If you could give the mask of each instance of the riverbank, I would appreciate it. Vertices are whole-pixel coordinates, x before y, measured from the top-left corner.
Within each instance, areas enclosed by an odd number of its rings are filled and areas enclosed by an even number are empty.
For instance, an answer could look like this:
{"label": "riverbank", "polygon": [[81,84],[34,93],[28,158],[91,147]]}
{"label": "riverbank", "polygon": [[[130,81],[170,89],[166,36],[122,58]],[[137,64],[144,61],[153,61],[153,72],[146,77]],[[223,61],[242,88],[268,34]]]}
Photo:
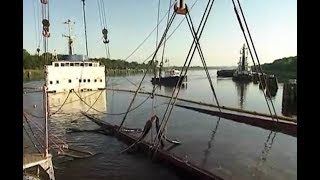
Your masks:
{"label": "riverbank", "polygon": [[[266,63],[261,65],[264,72],[268,74],[274,74],[277,78],[279,83],[280,82],[286,82],[290,79],[296,79],[297,77],[297,56],[293,56],[291,57],[287,57],[280,59],[275,60],[271,63]],[[252,70],[255,70],[253,69],[255,68],[251,67]]]}

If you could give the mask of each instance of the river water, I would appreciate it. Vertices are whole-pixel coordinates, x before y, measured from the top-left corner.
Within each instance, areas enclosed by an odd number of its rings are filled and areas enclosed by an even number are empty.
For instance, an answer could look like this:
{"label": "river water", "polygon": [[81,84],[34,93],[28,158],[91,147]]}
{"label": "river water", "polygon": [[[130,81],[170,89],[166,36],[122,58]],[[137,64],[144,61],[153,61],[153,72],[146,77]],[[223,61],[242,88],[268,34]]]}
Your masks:
{"label": "river water", "polygon": [[[226,179],[297,179],[297,138],[284,134],[213,116],[178,107],[174,107],[167,129],[167,136],[173,139],[177,139],[183,143],[170,150],[170,152],[207,170]],[[59,156],[54,158],[56,179],[169,179],[180,179],[174,171],[160,164],[153,163],[150,159],[140,154],[119,154],[127,145],[112,137],[94,133],[67,133],[67,128],[94,129],[99,127],[80,115],[80,111],[87,111],[90,105],[95,104],[88,112],[97,114],[102,120],[119,125],[124,115],[108,115],[125,112],[133,96],[132,92],[102,91],[80,93],[86,103],[82,102],[75,94],[62,93],[54,94],[49,94],[49,112],[54,114],[49,119],[49,129],[52,140],[56,136],[70,146],[88,150],[96,155],[82,159],[75,159]],[[262,92],[257,85],[252,83],[246,84],[238,84],[227,78],[220,79],[216,77],[216,70],[211,70],[212,79],[220,105],[234,107],[254,111],[268,113],[268,109]],[[157,97],[152,100],[146,95],[138,95],[132,107],[134,107],[145,101],[140,107],[128,114],[124,126],[142,128],[152,112],[152,103],[157,107],[153,110],[160,118],[164,113],[168,99]],[[208,81],[203,71],[188,71],[188,82],[186,87],[181,90],[179,97],[209,103],[215,103]],[[108,78],[108,88],[129,89],[134,90],[142,78],[142,74],[112,77]],[[37,116],[42,116],[42,93],[24,93],[24,111]],[[281,108],[283,84],[280,83],[276,96],[271,98],[273,102],[278,115],[282,114]],[[151,78],[148,74],[142,86],[143,90],[148,91],[152,90]],[[171,96],[172,88],[164,87],[158,87],[157,93]],[[31,81],[23,83],[25,87],[40,87],[44,81]],[[32,117],[32,120],[43,126],[43,119]],[[23,150],[28,151],[29,146]],[[27,144],[26,139],[23,144]],[[155,135],[154,131],[150,134]]]}

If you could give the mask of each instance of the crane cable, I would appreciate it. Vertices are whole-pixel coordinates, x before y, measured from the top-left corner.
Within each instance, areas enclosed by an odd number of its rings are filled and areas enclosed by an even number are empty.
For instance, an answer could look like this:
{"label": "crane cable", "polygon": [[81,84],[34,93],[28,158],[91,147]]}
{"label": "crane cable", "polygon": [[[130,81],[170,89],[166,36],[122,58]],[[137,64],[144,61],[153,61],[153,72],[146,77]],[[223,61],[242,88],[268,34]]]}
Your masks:
{"label": "crane cable", "polygon": [[47,0],[40,0],[40,1],[42,5],[42,21],[43,29],[42,34],[44,38],[43,37],[44,49],[44,64],[46,64],[48,60],[48,53],[47,55],[48,47],[48,38],[50,37],[50,33],[49,29],[50,25],[49,16],[49,1]]}
{"label": "crane cable", "polygon": [[[162,21],[163,21],[167,14],[169,15],[170,12],[168,10],[163,17],[161,19],[154,29],[150,32],[146,38],[133,50],[124,60],[125,61],[127,60],[140,48],[153,33],[156,29],[157,30],[158,27]],[[174,3],[173,2],[170,6],[170,8],[173,7]],[[146,59],[148,59],[155,53],[153,53]],[[145,59],[144,63],[146,61]]]}
{"label": "crane cable", "polygon": [[196,36],[196,34],[193,23],[192,22],[191,17],[189,13],[187,13],[187,21],[190,29],[192,33],[193,37],[196,41],[196,48],[198,49],[199,55],[204,67],[209,83],[214,96],[216,102],[219,110],[221,114],[221,110],[218,99],[217,98],[217,94],[216,96],[215,90],[213,86],[213,83],[210,75],[209,72],[208,68],[206,64],[202,50],[200,46],[199,40]]}
{"label": "crane cable", "polygon": [[[127,112],[129,112],[132,105],[138,93],[138,92],[140,89],[142,83],[145,78],[146,75],[152,63],[152,62],[160,47],[160,43],[161,45],[164,39],[164,37],[167,33],[173,21],[176,16],[176,15],[177,14],[173,13],[168,24],[160,41],[155,53],[154,53],[153,57],[151,61],[149,61],[146,72],[144,74],[144,76],[143,76],[141,81],[128,107],[128,108]],[[127,113],[126,113],[119,127],[119,131],[120,130],[126,118],[127,114]]]}
{"label": "crane cable", "polygon": [[39,56],[40,46],[42,35],[40,31],[40,26],[39,19],[40,13],[39,9],[38,2],[37,0],[34,0],[33,7],[33,12],[35,24],[35,42],[37,50],[37,53]]}
{"label": "crane cable", "polygon": [[121,115],[126,114],[130,112],[135,110],[144,104],[151,96],[151,94],[139,104],[135,107],[131,109],[128,111],[123,112],[119,113],[108,113],[100,111],[93,107],[90,106],[93,106],[91,105],[90,105],[85,101],[75,92],[75,93],[81,101],[85,103],[88,107],[91,107],[90,110],[91,109],[92,109],[102,114],[111,115]]}
{"label": "crane cable", "polygon": [[[234,0],[232,0],[235,13],[241,29],[243,33],[245,40],[249,50],[250,55],[252,59],[255,69],[256,70],[257,70],[253,55],[250,47],[248,41],[245,31],[243,27],[242,22],[241,20],[235,4]],[[269,89],[267,83],[266,77],[264,77],[262,69],[256,52],[255,47],[254,50],[257,60],[259,69],[263,76],[266,87],[267,92],[269,96],[270,97],[271,97]],[[246,27],[246,29],[250,37],[250,40],[253,47],[254,47],[254,45],[251,37],[250,32],[244,17],[242,9],[241,10],[242,18],[244,19]],[[272,119],[273,121],[274,117],[271,111],[267,97],[264,91],[263,92],[264,96]],[[270,99],[270,102],[272,106],[275,116],[277,122],[279,122],[279,121],[272,99]],[[258,73],[258,75],[259,81],[262,82],[260,77]],[[241,7],[240,3],[238,0],[239,7]]]}
{"label": "crane cable", "polygon": [[100,22],[100,26],[102,30],[103,38],[104,39],[103,41],[106,54],[107,59],[110,59],[109,41],[107,34],[108,34],[107,25],[105,9],[104,2],[103,0],[97,0],[98,4],[98,9],[100,10],[98,10]]}
{"label": "crane cable", "polygon": [[[183,18],[171,33],[169,36],[167,36],[166,40],[163,42],[167,42],[170,38],[176,31],[184,21],[186,19],[184,18]],[[141,62],[143,63],[149,59],[149,58],[153,56],[155,52],[153,52],[143,61]],[[191,10],[198,1],[199,0],[195,0],[191,7],[190,6],[189,13]],[[164,43],[161,43],[160,47],[164,45]],[[173,4],[174,6],[174,3]]]}
{"label": "crane cable", "polygon": [[[177,84],[172,92],[172,94],[167,107],[165,111],[164,115],[161,121],[160,127],[161,131],[159,131],[160,133],[165,126],[164,127],[162,126],[165,118],[165,116],[169,108],[169,104],[170,105],[173,98],[175,92],[178,86],[178,84],[177,82]],[[180,73],[178,82],[179,82],[180,82],[182,74],[186,65],[191,52],[194,44],[195,40],[194,40],[190,48],[187,56],[181,71]],[[201,26],[206,13],[209,6],[210,1],[209,0],[205,10],[202,18],[200,22],[199,27],[197,33],[200,29],[200,25]],[[157,139],[154,139],[156,140],[152,143],[155,144]],[[201,35],[202,31],[201,29],[200,35]],[[195,52],[195,48],[194,50],[193,54]],[[193,6],[195,4],[194,2]],[[159,136],[159,135],[160,134],[156,135]]]}
{"label": "crane cable", "polygon": [[[251,34],[248,27],[243,11],[240,3],[239,0],[237,0],[238,4],[239,5],[241,14],[244,20],[245,25],[247,29],[250,40],[256,57],[260,71],[261,71],[262,74],[263,72],[262,67],[261,67],[257,52],[256,51],[251,35]],[[270,98],[271,96],[270,91],[268,87],[270,86],[267,85],[268,83],[265,76],[264,77],[263,75],[266,86],[266,89],[269,96]],[[274,105],[272,101],[272,99],[270,99],[271,104],[275,114],[275,116],[277,120],[278,121],[279,121]]]}
{"label": "crane cable", "polygon": [[[171,97],[165,112],[163,116],[162,121],[160,125],[160,130],[157,135],[157,137],[160,135],[159,141],[156,140],[159,138],[155,138],[153,149],[155,149],[153,157],[154,158],[159,147],[160,141],[164,135],[163,130],[165,128],[171,114],[181,88],[182,82],[181,84],[177,83]],[[196,36],[199,32],[199,37],[198,36],[199,40],[201,36],[206,23],[209,15],[211,11],[214,0],[210,1],[208,1],[208,3],[204,12],[197,31]],[[188,69],[190,65],[195,52],[196,48],[194,48],[195,40],[195,38],[190,48],[185,62],[179,77],[179,82],[182,76],[183,70],[189,58],[189,56],[193,48],[193,50],[189,62],[187,66],[184,74],[183,76],[184,78],[187,73]],[[165,121],[164,120],[166,116],[167,111],[170,105],[171,105],[171,107],[167,117]],[[178,87],[178,89],[174,99],[172,103],[171,102],[173,98],[175,92]],[[162,126],[163,122],[165,124]],[[189,13],[188,10],[187,13]],[[202,24],[203,21],[203,26]]]}

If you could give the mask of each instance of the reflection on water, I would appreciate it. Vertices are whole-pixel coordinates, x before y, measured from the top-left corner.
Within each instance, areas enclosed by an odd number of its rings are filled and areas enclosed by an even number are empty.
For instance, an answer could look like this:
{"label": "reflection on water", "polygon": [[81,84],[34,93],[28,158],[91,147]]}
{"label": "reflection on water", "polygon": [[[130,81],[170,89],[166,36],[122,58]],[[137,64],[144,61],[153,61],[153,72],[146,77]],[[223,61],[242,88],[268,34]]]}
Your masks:
{"label": "reflection on water", "polygon": [[[171,96],[173,91],[175,88],[176,87],[168,86],[160,86],[158,87],[159,91],[158,91],[160,94],[163,89],[165,95],[170,96]],[[187,86],[186,85],[182,85],[180,91],[181,92],[186,90],[187,88]]]}
{"label": "reflection on water", "polygon": [[49,93],[48,96],[48,104],[50,113],[48,114],[71,114],[80,113],[80,111],[85,111],[90,113],[105,112],[107,111],[107,107],[106,90],[100,90],[98,91],[74,92],[64,93]]}
{"label": "reflection on water", "polygon": [[200,167],[204,168],[206,164],[211,151],[213,145],[212,144],[213,140],[214,142],[214,138],[218,129],[218,127],[221,119],[220,116],[216,124],[216,125],[212,131],[212,132],[209,142],[208,140],[208,144],[207,149],[204,150],[204,157],[200,165]]}
{"label": "reflection on water", "polygon": [[[257,179],[257,175],[265,180],[296,179],[297,175],[296,171],[297,167],[296,158],[297,139],[282,133],[270,132],[264,129],[224,119],[186,109],[174,107],[168,126],[168,136],[176,138],[183,143],[171,149],[170,152],[186,159],[211,172],[228,179]],[[74,92],[65,100],[69,93],[55,94],[49,94],[50,113],[58,112],[49,118],[49,132],[56,135],[67,142],[69,146],[75,146],[99,154],[89,158],[61,163],[55,162],[57,179],[148,179],[174,179],[178,179],[174,171],[169,168],[152,162],[147,158],[139,154],[132,155],[124,154],[119,156],[119,152],[127,146],[115,138],[95,133],[66,133],[66,128],[96,129],[97,125],[85,118],[80,116],[80,111],[87,111],[92,104],[94,108],[102,112],[115,113],[125,112],[132,97],[132,93],[109,91],[105,92],[100,95],[101,91],[83,92],[79,94],[86,103],[80,100]],[[267,111],[264,97],[258,86],[252,83],[244,85],[239,84],[235,85],[231,79],[222,79],[212,78],[219,101],[222,105],[254,110],[260,112]],[[190,71],[188,87],[181,90],[179,97],[205,102],[212,103],[212,93],[207,79],[198,71]],[[148,99],[139,109],[130,112],[124,125],[128,127],[143,128],[145,122],[150,116],[152,109],[152,100]],[[28,93],[23,95],[23,109],[39,116],[43,115],[42,108],[42,93]],[[125,89],[137,89],[123,78],[119,77],[112,77],[109,82],[114,88]],[[156,112],[159,117],[163,116],[166,106],[161,104],[169,102],[167,98],[155,97]],[[100,119],[117,125],[122,121],[123,115],[117,116],[108,115],[100,113]],[[277,93],[274,100],[277,111],[281,111],[282,90]],[[162,86],[156,92],[171,96],[173,89]],[[137,106],[146,99],[148,95],[139,94],[133,106]],[[137,84],[142,76],[136,75],[126,77]],[[145,90],[151,92],[152,84],[148,81],[143,84]],[[26,86],[37,86],[43,82],[28,82]],[[90,108],[90,113],[98,113]],[[72,120],[77,118],[80,120],[73,122]],[[60,109],[61,104],[65,105]],[[43,119],[33,119],[41,121]]]}
{"label": "reflection on water", "polygon": [[263,164],[267,161],[267,156],[268,156],[274,142],[274,140],[277,134],[277,132],[271,130],[264,144],[264,147],[259,158],[258,159],[255,172],[254,171],[253,176],[257,176],[257,179],[260,179],[262,174],[263,174],[262,171],[263,170],[262,168]]}
{"label": "reflection on water", "polygon": [[243,104],[244,104],[247,92],[247,87],[249,83],[247,82],[235,82],[235,85],[237,90],[239,102],[240,109],[243,109]]}

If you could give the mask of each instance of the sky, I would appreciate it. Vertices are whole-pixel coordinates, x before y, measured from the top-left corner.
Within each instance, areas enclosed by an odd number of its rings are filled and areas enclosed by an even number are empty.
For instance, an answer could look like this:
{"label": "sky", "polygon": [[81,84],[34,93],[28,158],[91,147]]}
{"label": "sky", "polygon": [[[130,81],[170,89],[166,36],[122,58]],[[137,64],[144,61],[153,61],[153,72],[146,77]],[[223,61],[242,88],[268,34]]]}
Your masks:
{"label": "sky", "polygon": [[[270,0],[266,1],[256,0],[241,0],[241,5],[261,63],[269,63],[276,59],[297,55],[297,0]],[[111,59],[126,59],[157,25],[158,0],[104,0],[105,17],[107,26]],[[232,0],[215,0],[207,23],[201,36],[200,43],[206,62],[208,66],[236,66],[240,56],[240,48],[246,43],[233,9]],[[66,34],[69,30],[63,22],[69,19],[75,23],[72,30],[74,37],[74,54],[86,54],[83,17],[82,0],[49,0],[50,34],[48,51],[63,54],[68,54],[67,39],[61,35]],[[23,46],[29,53],[34,54],[40,41],[41,52],[43,52],[43,42],[39,40],[41,33],[41,8],[39,0],[23,0]],[[87,0],[85,4],[87,28],[89,57],[106,57],[105,47],[102,41],[102,29],[99,16],[98,0]],[[169,61],[170,65],[182,66],[193,40],[187,23],[185,20],[167,41],[164,56]],[[150,37],[127,61],[143,62],[151,54],[155,51],[157,38],[157,31],[154,31]],[[196,2],[190,13],[193,22],[196,30],[198,26],[208,0],[184,0],[189,7]],[[160,19],[164,17],[169,7],[170,0],[160,0]],[[168,32],[170,35],[184,17],[181,15],[177,15]],[[163,33],[166,21],[166,17],[158,27],[158,42]],[[202,66],[197,50],[191,64],[193,66]],[[161,59],[162,50],[157,54],[157,59]],[[251,58],[248,57],[249,66],[253,64]]]}

